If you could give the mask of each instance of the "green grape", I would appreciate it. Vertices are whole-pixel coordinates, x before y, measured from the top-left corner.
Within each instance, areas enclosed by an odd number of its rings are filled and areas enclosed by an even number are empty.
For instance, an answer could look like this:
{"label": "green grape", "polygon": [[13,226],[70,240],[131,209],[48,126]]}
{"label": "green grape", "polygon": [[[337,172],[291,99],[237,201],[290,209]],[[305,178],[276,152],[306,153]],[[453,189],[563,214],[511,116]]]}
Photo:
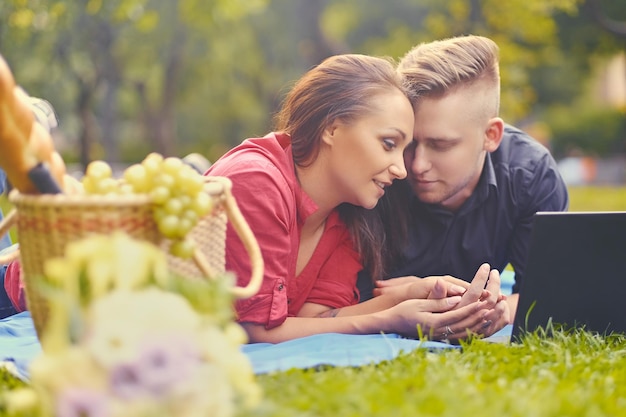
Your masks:
{"label": "green grape", "polygon": [[141,163],[146,170],[148,176],[153,176],[159,173],[163,159],[161,155],[157,153],[150,153]]}
{"label": "green grape", "polygon": [[85,192],[91,194],[148,194],[153,204],[153,216],[160,234],[164,237],[172,240],[171,252],[177,256],[188,257],[193,254],[193,243],[185,237],[196,226],[200,218],[210,213],[213,206],[213,200],[204,190],[205,178],[180,159],[173,157],[164,158],[159,153],[150,153],[141,163],[132,165],[125,170],[121,179],[113,179],[111,167],[105,161],[94,161],[89,165],[83,181]]}
{"label": "green grape", "polygon": [[184,167],[188,167],[183,162],[183,161],[177,158],[173,157],[168,157],[163,160],[162,165],[163,172],[171,175],[177,177]]}
{"label": "green grape", "polygon": [[87,194],[97,194],[98,192],[97,183],[96,179],[87,176],[83,177],[82,182],[84,190]]}
{"label": "green grape", "polygon": [[189,169],[181,171],[176,179],[177,185],[183,192],[189,195],[193,195],[202,191],[204,186],[204,178],[197,173],[192,168],[188,167]]}
{"label": "green grape", "polygon": [[192,230],[196,223],[185,217],[182,217],[178,218],[178,232],[181,237],[184,236]]}
{"label": "green grape", "polygon": [[171,196],[170,189],[164,186],[156,186],[150,191],[150,195],[152,200],[155,204],[161,205],[166,203]]}
{"label": "green grape", "polygon": [[153,216],[155,220],[157,223],[161,221],[164,217],[168,216],[168,214],[162,206],[155,206],[153,210]]}
{"label": "green grape", "polygon": [[173,241],[170,247],[170,253],[175,256],[185,259],[188,259],[192,257],[195,249],[194,243],[189,239],[179,239]]}
{"label": "green grape", "polygon": [[182,204],[180,199],[176,198],[170,198],[169,200],[165,202],[164,207],[165,210],[168,214],[177,215],[182,212],[183,208],[183,204]]}
{"label": "green grape", "polygon": [[178,197],[180,201],[184,208],[189,208],[192,203],[193,198],[189,195],[184,194],[180,194]]}
{"label": "green grape", "polygon": [[151,186],[151,181],[147,174],[147,170],[143,165],[139,164],[134,164],[127,168],[124,172],[123,177],[128,184],[132,185],[133,189],[138,193],[143,193],[148,192]]}
{"label": "green grape", "polygon": [[119,193],[123,195],[130,195],[135,194],[135,190],[132,185],[128,184],[121,184],[119,187]]}
{"label": "green grape", "polygon": [[154,176],[153,183],[156,185],[163,186],[174,190],[176,183],[175,177],[171,174],[163,172]]}
{"label": "green grape", "polygon": [[86,171],[87,176],[95,179],[99,179],[110,178],[112,175],[112,170],[110,166],[104,161],[96,160],[88,164]]}
{"label": "green grape", "polygon": [[180,226],[180,222],[178,217],[170,214],[171,215],[166,215],[159,220],[158,219],[157,226],[160,233],[167,238],[173,239],[180,236],[179,232]]}
{"label": "green grape", "polygon": [[198,222],[199,218],[198,214],[191,208],[188,205],[184,210],[181,215],[181,218],[185,219],[189,221],[194,225]]}
{"label": "green grape", "polygon": [[193,200],[190,205],[190,208],[195,211],[198,216],[203,216],[207,214],[212,210],[213,202],[211,198],[207,193],[201,192]]}
{"label": "green grape", "polygon": [[101,194],[117,194],[119,190],[119,186],[118,181],[113,178],[108,177],[110,178],[105,178],[101,179],[98,185],[100,195]]}

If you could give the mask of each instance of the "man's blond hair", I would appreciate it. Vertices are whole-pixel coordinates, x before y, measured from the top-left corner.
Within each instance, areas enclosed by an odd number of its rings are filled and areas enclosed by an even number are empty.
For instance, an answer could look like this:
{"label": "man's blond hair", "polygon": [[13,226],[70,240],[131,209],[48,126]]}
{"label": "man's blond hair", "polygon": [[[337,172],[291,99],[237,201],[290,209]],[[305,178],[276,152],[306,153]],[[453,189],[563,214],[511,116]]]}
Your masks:
{"label": "man's blond hair", "polygon": [[411,99],[414,104],[419,104],[419,99],[423,97],[434,98],[442,97],[460,88],[469,87],[484,81],[487,87],[491,86],[494,94],[491,109],[484,109],[493,117],[497,116],[499,111],[500,89],[499,60],[499,49],[496,43],[488,38],[474,35],[462,36],[420,44],[411,49],[401,60],[397,69],[404,79]]}

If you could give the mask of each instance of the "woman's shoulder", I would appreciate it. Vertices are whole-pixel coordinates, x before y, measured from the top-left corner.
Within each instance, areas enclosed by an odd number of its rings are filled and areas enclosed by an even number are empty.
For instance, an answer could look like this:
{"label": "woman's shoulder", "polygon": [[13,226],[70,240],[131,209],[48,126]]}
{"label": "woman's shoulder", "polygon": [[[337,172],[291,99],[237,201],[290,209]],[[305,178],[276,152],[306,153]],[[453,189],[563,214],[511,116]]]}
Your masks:
{"label": "woman's shoulder", "polygon": [[274,133],[261,138],[248,138],[225,154],[212,165],[207,172],[207,175],[220,175],[229,176],[229,174],[241,173],[243,172],[249,174],[256,172],[262,173],[268,171],[278,171],[285,175],[289,175],[292,171],[293,173],[291,155],[281,144]]}

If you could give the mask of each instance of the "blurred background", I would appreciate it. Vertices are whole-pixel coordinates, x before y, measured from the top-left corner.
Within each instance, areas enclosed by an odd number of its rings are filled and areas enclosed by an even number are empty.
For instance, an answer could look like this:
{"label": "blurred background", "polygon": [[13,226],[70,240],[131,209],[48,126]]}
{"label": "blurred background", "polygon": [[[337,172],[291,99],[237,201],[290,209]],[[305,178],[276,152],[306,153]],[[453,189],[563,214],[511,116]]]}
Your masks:
{"label": "blurred background", "polygon": [[470,33],[492,37],[501,49],[502,97],[501,112],[506,121],[528,131],[552,151],[569,185],[622,186],[626,183],[626,0],[151,0],[1,0],[0,5],[0,54],[6,59],[17,81],[31,95],[46,98],[55,106],[60,122],[54,139],[67,164],[82,170],[90,160],[103,159],[114,165],[141,161],[149,151],[181,157],[195,151],[213,160],[247,137],[262,135],[272,129],[272,117],[293,81],[328,55],[350,52],[398,58],[419,42]]}

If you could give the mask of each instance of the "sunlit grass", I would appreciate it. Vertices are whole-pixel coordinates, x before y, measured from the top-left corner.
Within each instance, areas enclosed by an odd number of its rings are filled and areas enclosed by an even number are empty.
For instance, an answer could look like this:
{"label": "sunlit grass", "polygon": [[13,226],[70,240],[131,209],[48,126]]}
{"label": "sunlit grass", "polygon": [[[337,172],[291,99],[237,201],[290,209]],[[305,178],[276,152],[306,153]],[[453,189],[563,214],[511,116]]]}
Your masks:
{"label": "sunlit grass", "polygon": [[570,211],[626,211],[626,187],[612,187],[606,186],[604,187],[569,187],[570,203]]}
{"label": "sunlit grass", "polygon": [[551,340],[538,333],[530,335],[519,344],[510,345],[489,343],[477,340],[464,345],[462,349],[431,351],[420,349],[380,364],[355,368],[343,367],[320,370],[295,370],[259,376],[258,381],[264,387],[266,401],[262,410],[245,416],[399,416],[608,416],[625,415],[626,409],[626,339],[622,336],[601,337],[582,331],[567,333],[556,332]]}
{"label": "sunlit grass", "polygon": [[[0,195],[0,208],[1,212],[6,216],[8,212],[9,213],[12,208],[11,204],[8,200],[5,194],[1,194],[3,195]],[[12,241],[15,242],[17,237],[15,227],[14,227],[9,231]]]}

